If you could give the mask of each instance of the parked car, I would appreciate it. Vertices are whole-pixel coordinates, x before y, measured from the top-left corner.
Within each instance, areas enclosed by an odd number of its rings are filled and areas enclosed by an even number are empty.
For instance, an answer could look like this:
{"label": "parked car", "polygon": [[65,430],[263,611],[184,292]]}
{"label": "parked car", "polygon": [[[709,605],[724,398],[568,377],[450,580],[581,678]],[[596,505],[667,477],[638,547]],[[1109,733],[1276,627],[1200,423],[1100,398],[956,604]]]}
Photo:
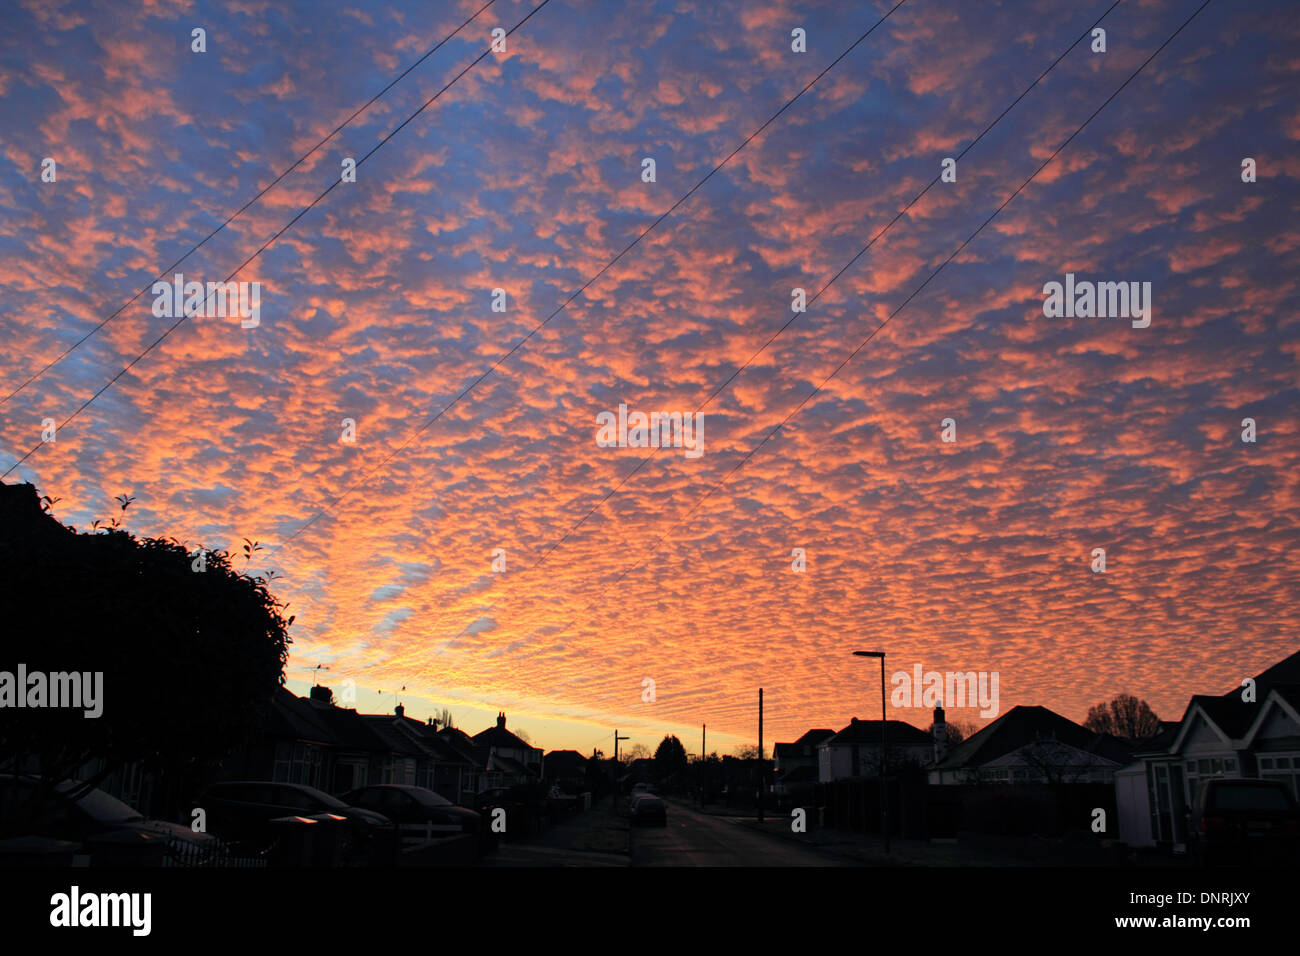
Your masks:
{"label": "parked car", "polygon": [[652,794],[644,792],[633,797],[630,808],[630,821],[632,825],[653,825],[666,826],[666,806],[661,798]]}
{"label": "parked car", "polygon": [[528,835],[538,830],[542,823],[546,805],[545,790],[537,784],[486,789],[474,795],[474,806],[482,818],[482,825],[491,836],[497,836],[491,829],[495,810],[501,809],[505,810],[506,833],[509,838]]}
{"label": "parked car", "polygon": [[1300,810],[1288,789],[1281,781],[1262,779],[1213,779],[1202,782],[1189,813],[1188,846],[1192,858],[1200,865],[1218,865],[1226,863],[1288,863],[1294,865],[1300,861]]}
{"label": "parked car", "polygon": [[405,847],[450,834],[479,834],[481,830],[481,815],[473,810],[457,806],[439,794],[426,788],[404,785],[389,784],[364,787],[345,793],[342,799],[349,805],[380,813],[397,825]]}
{"label": "parked car", "polygon": [[644,784],[639,784],[628,794],[628,802],[629,806],[646,797],[653,797],[658,798],[658,793],[654,788]]}
{"label": "parked car", "polygon": [[71,795],[83,785],[81,781],[69,779],[57,784],[52,795],[42,803],[30,823],[25,823],[32,798],[40,782],[36,775],[0,774],[0,817],[7,825],[21,827],[27,835],[40,836],[82,844],[82,852],[88,852],[88,843],[132,833],[153,835],[165,840],[164,855],[191,865],[201,865],[216,852],[219,843],[211,834],[195,832],[189,827],[163,821],[147,819],[132,807],[99,789],[91,789],[75,799]]}
{"label": "parked car", "polygon": [[215,783],[208,787],[195,804],[206,811],[209,831],[244,849],[259,852],[265,851],[277,838],[271,820],[292,816],[309,817],[327,813],[344,818],[346,830],[342,854],[346,863],[389,862],[384,856],[396,848],[396,827],[386,816],[372,810],[353,806],[316,788],[299,784],[263,781],[230,781]]}

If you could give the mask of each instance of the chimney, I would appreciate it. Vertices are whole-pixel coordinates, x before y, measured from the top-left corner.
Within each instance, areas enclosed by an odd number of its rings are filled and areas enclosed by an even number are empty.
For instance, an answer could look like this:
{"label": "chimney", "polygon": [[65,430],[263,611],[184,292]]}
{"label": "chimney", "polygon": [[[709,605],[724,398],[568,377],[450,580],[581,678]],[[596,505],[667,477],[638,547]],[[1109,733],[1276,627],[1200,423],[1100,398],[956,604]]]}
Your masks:
{"label": "chimney", "polygon": [[333,696],[332,692],[328,687],[321,685],[316,685],[311,688],[309,699],[313,702],[329,705],[333,703]]}
{"label": "chimney", "polygon": [[496,722],[496,725],[498,728],[505,729],[506,725],[506,718],[504,712],[499,712]]}
{"label": "chimney", "polygon": [[403,705],[399,703],[395,708],[395,714],[398,719],[404,717],[404,709]]}
{"label": "chimney", "polygon": [[933,730],[935,762],[941,762],[947,754],[949,739],[944,710],[941,706],[934,709]]}

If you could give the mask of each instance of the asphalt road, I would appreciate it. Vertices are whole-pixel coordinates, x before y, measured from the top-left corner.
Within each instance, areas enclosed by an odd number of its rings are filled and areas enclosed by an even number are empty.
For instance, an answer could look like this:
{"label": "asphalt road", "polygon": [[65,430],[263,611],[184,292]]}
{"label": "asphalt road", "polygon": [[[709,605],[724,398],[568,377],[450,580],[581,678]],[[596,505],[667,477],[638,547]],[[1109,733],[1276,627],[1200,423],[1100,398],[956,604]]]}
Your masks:
{"label": "asphalt road", "polygon": [[813,866],[848,866],[851,862],[781,838],[752,830],[733,818],[706,815],[676,803],[668,803],[667,827],[632,827],[630,841],[631,848],[630,861],[632,866],[712,866],[716,867]]}

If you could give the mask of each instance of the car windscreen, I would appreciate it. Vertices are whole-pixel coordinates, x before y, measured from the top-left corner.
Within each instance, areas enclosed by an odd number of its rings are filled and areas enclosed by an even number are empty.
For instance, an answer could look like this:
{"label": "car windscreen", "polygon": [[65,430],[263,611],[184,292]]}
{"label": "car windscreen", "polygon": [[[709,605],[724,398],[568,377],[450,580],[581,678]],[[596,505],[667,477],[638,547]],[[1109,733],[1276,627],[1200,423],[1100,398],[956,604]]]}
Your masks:
{"label": "car windscreen", "polygon": [[1211,797],[1212,806],[1217,810],[1244,811],[1254,810],[1267,811],[1286,811],[1290,808],[1285,791],[1280,787],[1261,785],[1217,787]]}
{"label": "car windscreen", "polygon": [[411,790],[405,792],[414,799],[421,805],[425,807],[438,808],[454,806],[453,802],[442,796],[432,791],[418,788]]}
{"label": "car windscreen", "polygon": [[292,791],[287,790],[283,795],[282,804],[290,806],[301,802],[303,795],[308,795],[320,804],[329,809],[347,809],[348,805],[341,800],[324,792],[311,787],[303,787]]}

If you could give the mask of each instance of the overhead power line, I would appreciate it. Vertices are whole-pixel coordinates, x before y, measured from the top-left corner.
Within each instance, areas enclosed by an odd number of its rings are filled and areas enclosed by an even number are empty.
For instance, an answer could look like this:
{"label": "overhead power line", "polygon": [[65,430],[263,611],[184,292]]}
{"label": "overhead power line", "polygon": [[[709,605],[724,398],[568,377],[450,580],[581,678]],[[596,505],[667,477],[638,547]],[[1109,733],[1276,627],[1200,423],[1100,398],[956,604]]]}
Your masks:
{"label": "overhead power line", "polygon": [[2,406],[38,379],[96,334],[147,291],[157,282],[167,280],[174,270],[282,181],[287,175],[297,168],[396,85],[400,81],[460,32],[497,0],[489,0],[459,26],[423,54],[382,89],[354,111],[328,134],[222,222],[156,277],[144,286],[114,312],[97,324],[55,358],[25,380],[0,400]]}
{"label": "overhead power line", "polygon": [[[190,316],[199,313],[185,311],[141,352],[61,422],[55,427],[60,431],[78,416],[163,341]],[[461,78],[492,52],[490,46],[402,122],[387,134],[355,163],[358,169],[376,152],[425,110]],[[340,184],[342,178],[336,177],[329,186],[266,241],[227,276],[220,286],[230,282],[241,272]],[[38,442],[3,473],[0,478],[7,477],[43,446],[44,442]],[[542,1],[504,35],[509,37],[552,0]],[[209,301],[219,287],[210,283],[210,288],[200,307],[205,310]]]}
{"label": "overhead power line", "polygon": [[[1082,42],[1090,37],[1093,31],[1123,0],[1114,0],[1106,10],[1067,47],[953,158],[960,160],[990,132]],[[612,499],[662,448],[653,448],[610,490],[548,547],[536,561],[522,568],[510,578],[507,587],[517,586],[523,575],[544,565],[551,554],[572,535],[597,511]],[[942,178],[941,172],[929,182],[884,225],[869,240],[857,253],[825,282],[807,302],[810,307],[924,197]],[[712,391],[696,409],[695,414],[703,411],[798,319],[802,313],[793,313],[752,354]],[[498,606],[493,603],[486,610],[493,610]]]}
{"label": "overhead power line", "polygon": [[[656,538],[641,559],[627,568],[576,616],[561,627],[548,633],[552,635],[563,633],[593,608],[602,605],[605,596],[658,551],[660,546],[736,473],[742,468],[774,437],[834,378],[874,339],[876,335],[918,295],[1075,139],[1176,37],[1180,35],[1212,1],[1205,1],[1120,84],[993,212],[874,329],[752,449],[665,531]],[[554,599],[554,593],[548,593],[548,599]]]}

